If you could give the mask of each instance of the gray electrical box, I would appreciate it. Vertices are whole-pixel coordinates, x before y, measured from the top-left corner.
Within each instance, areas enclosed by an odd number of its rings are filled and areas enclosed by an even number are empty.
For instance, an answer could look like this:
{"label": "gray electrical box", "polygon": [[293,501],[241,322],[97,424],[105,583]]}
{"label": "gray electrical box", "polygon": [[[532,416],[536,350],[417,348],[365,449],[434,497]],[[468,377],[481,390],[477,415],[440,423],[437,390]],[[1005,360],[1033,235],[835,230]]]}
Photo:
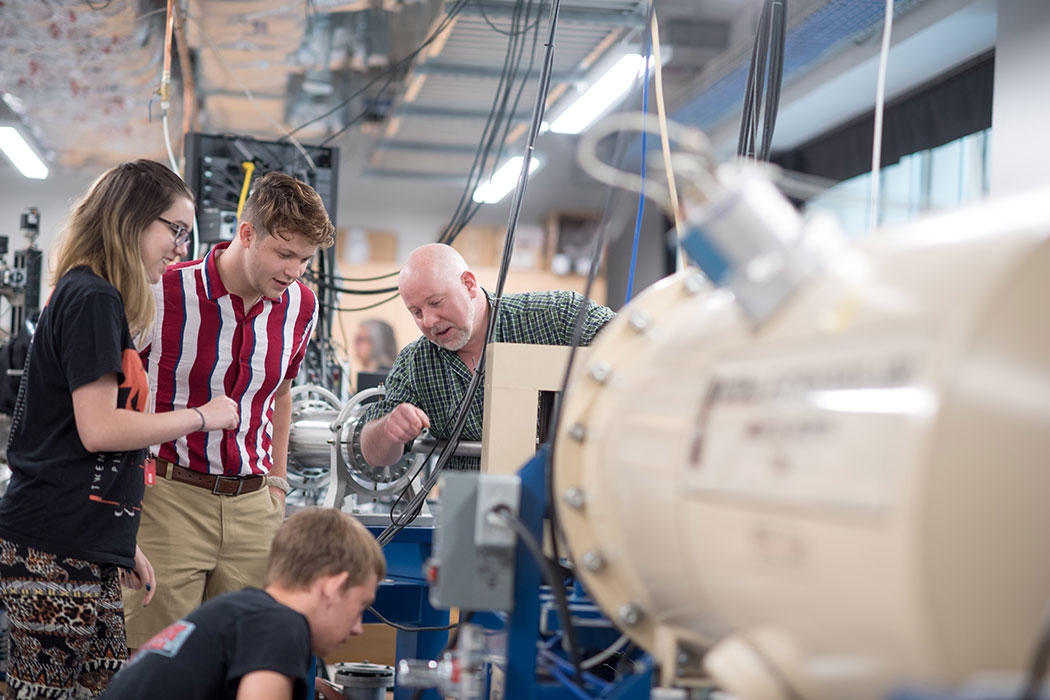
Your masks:
{"label": "gray electrical box", "polygon": [[462,472],[442,474],[440,481],[441,507],[436,519],[433,543],[433,555],[427,565],[427,578],[431,585],[429,593],[430,603],[437,608],[457,607],[468,610],[511,610],[513,606],[515,539],[512,530],[484,522],[484,512],[495,505],[506,507],[516,518],[520,496],[520,484],[515,477],[500,476],[496,482],[478,486],[491,475]]}

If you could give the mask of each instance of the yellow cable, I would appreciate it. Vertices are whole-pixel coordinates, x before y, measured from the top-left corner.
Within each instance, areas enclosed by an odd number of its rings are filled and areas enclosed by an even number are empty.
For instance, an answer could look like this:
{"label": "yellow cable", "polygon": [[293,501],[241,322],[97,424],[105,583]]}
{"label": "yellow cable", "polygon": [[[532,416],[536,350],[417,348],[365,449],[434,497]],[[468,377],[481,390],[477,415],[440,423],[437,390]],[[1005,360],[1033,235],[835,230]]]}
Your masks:
{"label": "yellow cable", "polygon": [[255,167],[253,162],[244,160],[241,164],[244,169],[245,174],[238,203],[236,215],[239,222],[244,205],[247,198],[252,177]]}
{"label": "yellow cable", "polygon": [[[670,204],[672,209],[677,237],[680,241],[684,232],[682,224],[674,173],[672,165],[663,92],[662,75],[662,66],[658,25],[655,9],[653,7],[650,30],[652,35],[653,53],[655,61],[655,73],[654,80],[657,111],[660,127],[661,144],[669,191]],[[678,254],[678,269],[683,269],[685,263],[682,250],[679,245]]]}

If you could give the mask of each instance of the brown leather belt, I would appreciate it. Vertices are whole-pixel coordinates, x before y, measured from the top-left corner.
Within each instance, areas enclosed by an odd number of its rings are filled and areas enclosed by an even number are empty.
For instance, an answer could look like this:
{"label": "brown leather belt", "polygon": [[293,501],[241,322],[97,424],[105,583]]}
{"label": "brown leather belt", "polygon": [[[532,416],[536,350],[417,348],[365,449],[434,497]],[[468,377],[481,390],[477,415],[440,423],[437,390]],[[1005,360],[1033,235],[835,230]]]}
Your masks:
{"label": "brown leather belt", "polygon": [[239,476],[223,476],[204,474],[182,467],[158,458],[155,462],[157,475],[160,477],[210,490],[213,494],[227,496],[235,496],[249,493],[259,490],[265,483],[265,475]]}

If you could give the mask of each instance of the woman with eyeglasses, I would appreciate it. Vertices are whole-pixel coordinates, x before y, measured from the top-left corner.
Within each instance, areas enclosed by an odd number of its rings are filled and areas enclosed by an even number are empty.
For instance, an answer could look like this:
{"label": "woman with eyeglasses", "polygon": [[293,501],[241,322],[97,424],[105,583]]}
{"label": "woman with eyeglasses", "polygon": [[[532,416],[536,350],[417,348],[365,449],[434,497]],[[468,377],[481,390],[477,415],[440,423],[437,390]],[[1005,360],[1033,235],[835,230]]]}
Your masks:
{"label": "woman with eyeglasses", "polygon": [[7,454],[13,476],[0,506],[0,598],[9,616],[11,645],[7,663],[7,697],[76,698],[99,695],[127,658],[121,584],[147,590],[147,603],[156,589],[152,567],[135,544],[144,489],[153,477],[145,448],[199,430],[233,429],[238,423],[237,404],[221,395],[201,406],[160,414],[148,413],[149,385],[134,340],[153,324],[155,305],[152,289],[170,263],[185,253],[194,214],[193,196],[181,179],[166,167],[145,159],[118,165],[102,175],[72,211],[54,271],[57,282],[37,324],[16,403]]}

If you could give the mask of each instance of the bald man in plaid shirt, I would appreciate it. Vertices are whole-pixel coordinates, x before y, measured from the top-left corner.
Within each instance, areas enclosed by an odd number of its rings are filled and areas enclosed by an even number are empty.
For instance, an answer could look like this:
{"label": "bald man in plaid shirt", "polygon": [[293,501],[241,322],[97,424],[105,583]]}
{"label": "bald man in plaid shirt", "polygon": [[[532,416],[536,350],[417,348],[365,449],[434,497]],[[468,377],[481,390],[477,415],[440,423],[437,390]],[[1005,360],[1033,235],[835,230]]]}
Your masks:
{"label": "bald man in plaid shirt", "polygon": [[[385,396],[367,410],[361,436],[362,455],[372,467],[394,464],[404,453],[404,446],[427,427],[436,438],[447,438],[483,350],[494,296],[482,288],[459,253],[445,244],[429,244],[412,252],[399,274],[399,292],[423,336],[401,351],[385,383]],[[572,291],[548,291],[504,295],[500,303],[499,316],[492,342],[571,346],[579,305],[587,306],[580,345],[588,345],[600,329],[615,316],[614,312]],[[482,435],[483,395],[478,391],[471,406],[461,439],[478,442]],[[478,470],[480,460],[475,457],[455,457],[448,463],[451,469]]]}

